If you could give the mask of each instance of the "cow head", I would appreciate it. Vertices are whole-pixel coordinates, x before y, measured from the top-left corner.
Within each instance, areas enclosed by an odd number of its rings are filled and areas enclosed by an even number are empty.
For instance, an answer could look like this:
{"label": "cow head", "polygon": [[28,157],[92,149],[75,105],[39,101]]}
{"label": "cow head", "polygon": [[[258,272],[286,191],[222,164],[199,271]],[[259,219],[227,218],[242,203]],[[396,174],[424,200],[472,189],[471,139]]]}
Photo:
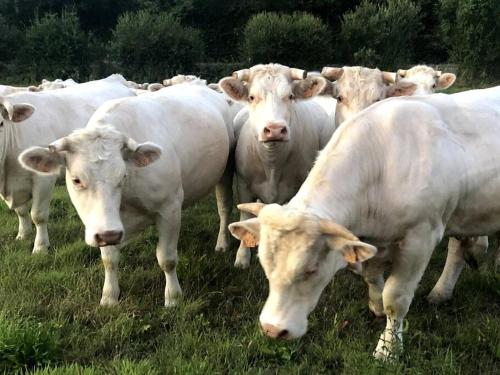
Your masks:
{"label": "cow head", "polygon": [[238,205],[239,209],[257,215],[256,218],[234,223],[229,226],[231,233],[250,247],[258,245],[259,259],[269,282],[269,295],[260,316],[260,321],[263,332],[272,338],[289,339],[298,338],[307,332],[307,319],[310,312],[315,308],[321,293],[337,271],[345,267],[350,263],[358,263],[373,257],[377,251],[375,247],[362,242],[345,228],[340,225],[307,212],[275,204],[265,205],[258,203]]}
{"label": "cow head", "polygon": [[415,83],[400,81],[395,83],[395,74],[390,72],[384,72],[377,69],[373,69],[362,67],[346,67],[340,68],[324,67],[321,74],[328,79],[335,82],[335,90],[337,102],[336,113],[336,126],[340,124],[374,103],[389,97],[396,96],[403,96],[412,95],[416,88]]}
{"label": "cow head", "polygon": [[289,141],[294,130],[292,119],[294,112],[294,106],[296,101],[310,98],[323,91],[327,81],[320,77],[307,77],[307,73],[303,70],[288,67],[277,64],[269,64],[267,65],[257,65],[249,69],[245,69],[235,72],[233,76],[222,79],[219,83],[221,89],[230,99],[248,106],[249,122],[254,128],[258,141],[264,143],[284,142]]}
{"label": "cow head", "polygon": [[413,94],[414,95],[428,95],[433,93],[439,89],[445,89],[451,86],[456,81],[456,76],[451,73],[442,73],[441,71],[437,71],[430,67],[423,65],[417,65],[408,70],[399,69],[397,72],[397,81],[404,81],[413,82],[417,87]]}
{"label": "cow head", "polygon": [[101,126],[93,128],[84,128],[54,142],[48,148],[38,147],[33,147],[26,150],[19,156],[19,161],[24,168],[40,174],[58,174],[61,166],[66,167],[66,185],[72,202],[85,226],[85,242],[91,246],[105,246],[118,244],[122,241],[124,231],[120,216],[120,209],[122,189],[125,180],[132,169],[148,166],[160,157],[161,153],[160,147],[151,143],[145,143],[139,144],[109,126]]}

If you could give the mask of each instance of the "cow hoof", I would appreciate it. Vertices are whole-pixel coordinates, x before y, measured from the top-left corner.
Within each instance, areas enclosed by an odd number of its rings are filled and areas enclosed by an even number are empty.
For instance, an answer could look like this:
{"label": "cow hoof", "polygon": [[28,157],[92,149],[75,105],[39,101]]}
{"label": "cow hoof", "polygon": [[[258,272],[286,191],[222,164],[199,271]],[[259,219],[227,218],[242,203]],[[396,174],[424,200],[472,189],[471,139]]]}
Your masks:
{"label": "cow hoof", "polygon": [[118,299],[109,297],[102,297],[100,301],[100,306],[105,307],[112,307],[117,305],[118,303]]}
{"label": "cow hoof", "polygon": [[176,298],[172,298],[165,300],[165,307],[169,308],[174,307],[178,305],[181,298],[182,297],[178,297]]}
{"label": "cow hoof", "polygon": [[226,245],[221,245],[223,246],[218,245],[215,247],[215,251],[218,252],[226,252],[228,250],[228,246]]}
{"label": "cow hoof", "polygon": [[48,247],[46,246],[37,246],[33,248],[32,254],[44,254],[48,253]]}
{"label": "cow hoof", "polygon": [[379,306],[376,304],[370,301],[369,301],[368,305],[371,312],[377,317],[385,317],[385,314],[383,310],[383,306]]}
{"label": "cow hoof", "polygon": [[234,264],[234,267],[241,269],[245,269],[249,268],[250,264],[251,263],[247,260],[243,260],[237,259],[236,260]]}
{"label": "cow hoof", "polygon": [[15,239],[18,240],[27,240],[29,238],[29,234],[18,234]]}
{"label": "cow hoof", "polygon": [[447,295],[433,291],[431,291],[427,296],[426,298],[429,303],[434,304],[440,304],[450,299],[451,297],[451,295]]}

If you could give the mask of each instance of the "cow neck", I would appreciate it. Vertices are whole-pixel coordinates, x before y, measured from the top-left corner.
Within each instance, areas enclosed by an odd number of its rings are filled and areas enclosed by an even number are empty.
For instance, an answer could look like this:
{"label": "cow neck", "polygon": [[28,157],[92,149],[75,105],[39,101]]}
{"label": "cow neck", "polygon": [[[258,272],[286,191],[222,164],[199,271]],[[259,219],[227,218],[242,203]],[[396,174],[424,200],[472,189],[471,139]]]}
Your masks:
{"label": "cow neck", "polygon": [[17,143],[17,138],[16,125],[9,121],[5,121],[4,125],[1,139],[0,162],[0,193],[2,197],[6,197],[6,193],[7,156],[10,150],[14,148]]}
{"label": "cow neck", "polygon": [[[375,142],[366,143],[366,135],[362,132],[341,131],[347,130],[344,126],[338,130],[322,152],[321,151],[316,162],[299,191],[289,203],[290,207],[308,211],[320,217],[329,219],[348,228],[355,233],[361,235],[373,224],[366,221],[370,219],[369,211],[378,203],[369,200],[369,188],[377,185],[381,169],[376,157],[377,153],[372,147]],[[350,127],[355,130],[355,126]]]}
{"label": "cow neck", "polygon": [[281,179],[282,174],[290,154],[291,146],[290,141],[286,142],[274,142],[271,144],[264,144],[258,141],[257,148],[257,153],[262,164],[266,177],[266,179],[273,188],[275,188],[277,193],[278,184]]}

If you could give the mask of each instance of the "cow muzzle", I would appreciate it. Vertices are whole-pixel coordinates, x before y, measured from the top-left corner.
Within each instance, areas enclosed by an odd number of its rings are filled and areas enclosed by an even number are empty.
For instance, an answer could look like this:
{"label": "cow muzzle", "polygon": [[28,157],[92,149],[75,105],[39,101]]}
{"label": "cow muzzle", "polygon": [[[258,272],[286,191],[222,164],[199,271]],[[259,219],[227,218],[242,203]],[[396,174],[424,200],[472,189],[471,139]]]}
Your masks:
{"label": "cow muzzle", "polygon": [[289,133],[286,125],[279,123],[268,123],[263,129],[259,137],[259,141],[264,142],[277,142],[275,141],[281,142],[289,140]]}
{"label": "cow muzzle", "polygon": [[99,247],[101,247],[119,244],[121,242],[123,235],[123,231],[119,230],[114,230],[110,231],[106,231],[97,233],[94,236],[94,238]]}
{"label": "cow muzzle", "polygon": [[279,328],[271,324],[267,323],[261,323],[261,328],[263,333],[267,336],[274,339],[281,340],[286,340],[291,338],[288,330]]}

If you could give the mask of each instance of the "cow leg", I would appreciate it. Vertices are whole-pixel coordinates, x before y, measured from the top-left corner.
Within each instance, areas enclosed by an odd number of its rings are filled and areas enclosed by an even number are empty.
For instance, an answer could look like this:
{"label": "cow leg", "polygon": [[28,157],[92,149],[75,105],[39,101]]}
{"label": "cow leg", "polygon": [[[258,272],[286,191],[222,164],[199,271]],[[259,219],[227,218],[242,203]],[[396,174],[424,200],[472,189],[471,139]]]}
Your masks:
{"label": "cow leg", "polygon": [[378,317],[385,316],[383,305],[382,293],[384,288],[384,280],[383,273],[385,269],[384,265],[376,259],[367,261],[363,264],[362,275],[364,279],[368,286],[368,290],[369,300],[368,305],[370,310]]}
{"label": "cow leg", "polygon": [[180,231],[181,221],[181,208],[182,198],[176,203],[172,203],[158,215],[156,222],[159,236],[156,252],[157,259],[160,267],[164,272],[166,280],[165,293],[165,307],[174,306],[179,298],[183,295],[177,276],[176,269],[178,258],[177,248]]}
{"label": "cow leg", "polygon": [[117,304],[120,292],[118,280],[118,266],[120,254],[118,246],[107,246],[100,248],[102,260],[105,272],[105,277],[100,305],[105,306],[113,306]]}
{"label": "cow leg", "polygon": [[31,216],[36,228],[36,234],[34,244],[33,253],[43,252],[47,250],[49,246],[49,239],[47,225],[49,214],[50,203],[55,185],[56,178],[52,178],[35,176],[33,184],[33,196],[32,201]]}
{"label": "cow leg", "polygon": [[391,272],[385,284],[382,295],[384,308],[387,319],[386,327],[380,338],[376,348],[373,354],[375,358],[384,360],[395,358],[402,349],[403,340],[402,336],[403,320],[407,313],[413,298],[415,290],[427,266],[434,248],[443,235],[443,228],[432,228],[430,224],[424,223],[409,231],[400,245],[400,251],[393,254],[393,263]]}
{"label": "cow leg", "polygon": [[[251,258],[251,250],[247,247],[240,240],[240,244],[237,252],[235,261],[234,265],[235,267],[244,269],[249,267]],[[253,198],[245,183],[239,179],[237,181],[239,203],[248,203],[253,201]],[[240,221],[244,221],[254,216],[246,212],[240,211]]]}
{"label": "cow leg", "polygon": [[220,221],[219,231],[215,251],[226,251],[229,247],[229,232],[228,228],[233,202],[233,193],[232,188],[234,169],[231,165],[235,164],[232,161],[233,157],[230,153],[226,169],[221,179],[217,185],[215,190],[216,192],[217,207]]}
{"label": "cow leg", "polygon": [[28,202],[24,204],[14,209],[14,210],[18,217],[19,223],[18,229],[18,233],[15,240],[23,240],[28,238],[32,231],[32,225],[31,220],[29,214],[29,204]]}

